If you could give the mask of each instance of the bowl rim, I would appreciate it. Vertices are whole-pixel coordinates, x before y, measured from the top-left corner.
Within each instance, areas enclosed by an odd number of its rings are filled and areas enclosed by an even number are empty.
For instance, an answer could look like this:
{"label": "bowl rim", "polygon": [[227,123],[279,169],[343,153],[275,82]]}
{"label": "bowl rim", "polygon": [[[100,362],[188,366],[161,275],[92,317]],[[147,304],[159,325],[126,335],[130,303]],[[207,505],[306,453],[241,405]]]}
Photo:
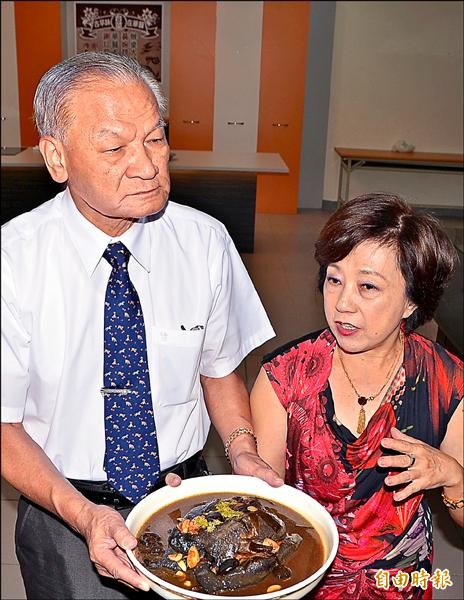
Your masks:
{"label": "bowl rim", "polygon": [[[170,488],[166,486],[150,494],[140,501],[131,511],[126,519],[126,525],[129,520],[129,526],[143,506],[151,502],[154,495],[162,496],[164,490],[176,491],[184,485],[184,490],[189,493],[185,488],[191,488],[198,485],[198,479],[206,478],[210,481],[227,484],[233,481],[237,484],[256,485],[265,490],[276,490],[282,488],[298,496],[313,505],[327,519],[325,524],[332,534],[333,540],[332,548],[328,551],[326,559],[319,569],[305,579],[290,586],[280,590],[283,597],[296,592],[322,577],[333,561],[338,550],[339,542],[339,534],[334,520],[326,508],[308,494],[292,486],[285,484],[276,489],[257,477],[231,474],[221,474],[183,480],[180,486]],[[158,586],[168,591],[189,599],[208,600],[215,598],[221,598],[230,599],[234,598],[256,600],[268,600],[276,598],[276,592],[269,592],[244,596],[225,596],[215,595],[189,590],[173,584],[159,577],[150,571],[139,562],[132,550],[127,550],[127,555],[136,569]],[[275,498],[267,497],[265,493],[253,493],[256,497],[278,502]],[[158,510],[176,501],[171,499],[169,501],[161,502]],[[198,490],[192,496],[200,496],[212,492]],[[217,489],[217,493],[229,493],[225,488]],[[287,507],[297,513],[301,512],[292,506]],[[239,489],[231,489],[230,493],[239,493]],[[315,527],[321,536],[317,523]],[[242,492],[251,495],[250,491]],[[132,532],[134,536],[139,532]]]}

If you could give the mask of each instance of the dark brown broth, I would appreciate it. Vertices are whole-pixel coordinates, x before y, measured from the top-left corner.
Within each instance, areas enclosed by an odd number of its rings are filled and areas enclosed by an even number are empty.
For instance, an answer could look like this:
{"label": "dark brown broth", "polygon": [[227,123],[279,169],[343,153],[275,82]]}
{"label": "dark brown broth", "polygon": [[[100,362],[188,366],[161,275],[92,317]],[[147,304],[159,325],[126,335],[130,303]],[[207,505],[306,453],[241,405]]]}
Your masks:
{"label": "dark brown broth", "polygon": [[[322,565],[325,559],[324,545],[318,533],[308,521],[299,514],[281,505],[265,499],[259,498],[263,506],[270,509],[284,521],[288,534],[298,533],[303,539],[298,551],[284,564],[292,570],[292,576],[287,580],[283,581],[270,574],[258,584],[248,586],[229,592],[222,592],[217,595],[226,596],[265,594],[271,585],[278,585],[282,588],[288,588],[305,579],[318,570]],[[147,531],[155,532],[163,539],[163,543],[167,548],[168,532],[179,523],[177,519],[187,513],[195,506],[215,498],[228,499],[238,494],[217,493],[193,496],[164,507],[155,513],[146,521],[137,534],[137,538]],[[202,591],[197,584],[191,571],[187,571],[187,579],[193,583],[192,587],[188,588],[178,581],[174,573],[171,573],[164,569],[154,569],[153,573],[162,579],[181,588],[184,592],[188,590]],[[135,554],[140,561],[142,553],[136,549]]]}

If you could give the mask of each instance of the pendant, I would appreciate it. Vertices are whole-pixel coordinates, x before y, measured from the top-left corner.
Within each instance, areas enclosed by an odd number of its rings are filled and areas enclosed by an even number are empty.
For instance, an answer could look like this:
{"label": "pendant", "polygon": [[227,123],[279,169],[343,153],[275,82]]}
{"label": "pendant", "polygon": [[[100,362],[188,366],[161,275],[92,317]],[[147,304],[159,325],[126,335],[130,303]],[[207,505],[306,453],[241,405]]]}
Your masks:
{"label": "pendant", "polygon": [[[361,406],[358,417],[357,430],[356,430],[358,434],[360,434],[364,431],[365,427],[365,411],[363,407]],[[364,398],[366,401],[364,404],[368,401]],[[361,398],[358,400],[361,400],[362,396]]]}
{"label": "pendant", "polygon": [[358,404],[361,406],[363,406],[367,404],[368,400],[368,398],[363,396],[359,396],[357,400]]}

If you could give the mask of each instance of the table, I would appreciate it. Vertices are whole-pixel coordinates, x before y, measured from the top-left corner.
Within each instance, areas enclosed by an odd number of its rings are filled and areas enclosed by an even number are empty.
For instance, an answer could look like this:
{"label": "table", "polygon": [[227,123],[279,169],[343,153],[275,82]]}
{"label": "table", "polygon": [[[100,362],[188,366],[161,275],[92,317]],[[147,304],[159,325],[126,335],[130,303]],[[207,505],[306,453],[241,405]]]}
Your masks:
{"label": "table", "polygon": [[[354,170],[365,169],[427,172],[439,172],[458,173],[464,171],[464,155],[456,153],[408,152],[398,152],[383,150],[363,149],[335,147],[335,152],[340,156],[340,166],[337,201],[339,206],[349,198],[350,175]],[[343,187],[344,174],[346,177]],[[342,192],[344,186],[344,193]]]}
{"label": "table", "polygon": [[[279,154],[271,153],[195,151],[173,149],[171,153],[171,159],[169,164],[171,179],[170,200],[194,207],[220,220],[227,228],[239,252],[254,252],[254,237],[257,175],[261,173],[287,174],[289,170]],[[2,174],[2,223],[21,213],[31,209],[52,197],[64,187],[53,182],[46,169],[41,155],[37,148],[26,148],[14,155],[6,154],[1,156]]]}
{"label": "table", "polygon": [[[222,171],[260,173],[278,173],[285,174],[290,171],[279,154],[275,153],[253,152],[210,151],[179,150],[171,149],[171,156],[169,165],[170,171],[179,170]],[[44,162],[42,156],[37,146],[25,148],[2,148],[1,167],[44,167]]]}

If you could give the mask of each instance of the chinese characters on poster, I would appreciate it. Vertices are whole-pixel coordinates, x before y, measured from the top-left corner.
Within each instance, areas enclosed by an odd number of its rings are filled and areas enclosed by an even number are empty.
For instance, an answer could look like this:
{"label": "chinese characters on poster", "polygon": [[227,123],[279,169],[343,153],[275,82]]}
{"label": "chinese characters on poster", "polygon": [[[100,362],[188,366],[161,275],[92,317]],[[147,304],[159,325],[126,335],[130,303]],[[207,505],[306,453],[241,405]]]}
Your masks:
{"label": "chinese characters on poster", "polygon": [[113,2],[75,2],[75,30],[76,52],[103,50],[131,56],[141,64],[147,66],[158,80],[161,81],[161,49],[162,5],[153,3]]}

